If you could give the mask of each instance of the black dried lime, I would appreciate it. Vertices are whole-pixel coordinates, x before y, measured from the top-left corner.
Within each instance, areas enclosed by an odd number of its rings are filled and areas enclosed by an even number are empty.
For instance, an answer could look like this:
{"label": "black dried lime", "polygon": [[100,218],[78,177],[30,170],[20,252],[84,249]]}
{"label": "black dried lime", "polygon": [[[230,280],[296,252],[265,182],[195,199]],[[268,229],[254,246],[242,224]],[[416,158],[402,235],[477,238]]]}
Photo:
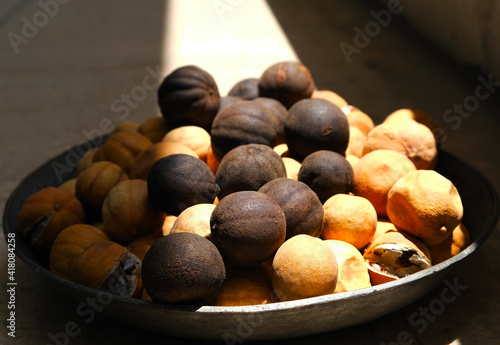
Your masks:
{"label": "black dried lime", "polygon": [[228,96],[234,96],[239,97],[245,100],[251,100],[256,98],[259,96],[258,85],[258,78],[248,78],[240,81],[235,84],[228,93]]}
{"label": "black dried lime", "polygon": [[295,103],[303,99],[310,97],[314,91],[315,85],[309,69],[304,65],[297,61],[283,61],[269,66],[263,73],[259,79],[258,85],[260,97],[267,97],[276,99],[282,103],[286,108],[290,108]]}
{"label": "black dried lime", "polygon": [[332,196],[339,193],[347,194],[354,191],[354,173],[351,165],[344,156],[336,152],[325,150],[320,150],[311,154],[304,159],[298,174],[298,180],[308,185],[318,196],[322,203]]}
{"label": "black dried lime", "polygon": [[212,213],[210,221],[212,240],[228,263],[240,266],[255,266],[271,258],[285,239],[286,233],[286,218],[280,206],[269,196],[255,191],[241,191],[229,195],[219,202]]}
{"label": "black dried lime", "polygon": [[274,143],[277,136],[276,125],[273,123],[275,115],[266,107],[254,101],[243,100],[228,105],[217,114],[213,122],[211,133],[211,142],[213,153],[220,162],[225,154],[237,146],[254,143],[266,145],[270,146]]}
{"label": "black dried lime", "polygon": [[289,152],[293,157],[300,161],[313,152],[321,150],[329,150],[337,152],[343,155],[347,148],[349,140],[349,124],[346,115],[336,106],[330,102],[319,98],[314,99],[312,98],[303,100],[293,105],[289,110],[284,125],[285,138]]}
{"label": "black dried lime", "polygon": [[203,203],[213,203],[219,192],[219,188],[215,181],[215,177],[207,164],[202,161],[198,158],[185,154],[173,154],[160,159],[153,164],[149,173],[147,180],[149,200],[153,206],[167,214],[177,216],[184,210],[193,205]]}
{"label": "black dried lime", "polygon": [[274,199],[282,209],[286,218],[286,225],[287,239],[299,234],[306,234],[315,237],[319,237],[323,229],[324,217],[324,210],[321,202],[316,193],[308,186],[305,183],[287,178],[278,178],[270,181],[261,187],[258,191],[267,195]]}
{"label": "black dried lime", "polygon": [[169,74],[162,82],[158,90],[158,102],[162,115],[169,126],[173,128],[188,125],[194,125],[202,127],[209,131],[213,120],[219,109],[220,97],[217,85],[213,77],[206,71],[194,65],[186,65],[178,68]]}
{"label": "black dried lime", "polygon": [[264,184],[276,178],[286,177],[286,170],[283,162],[280,156],[269,146],[257,144],[249,144],[236,147],[227,153],[222,160],[218,169],[216,176],[216,182],[219,186],[221,190],[219,196],[219,200],[230,194],[238,191],[249,190],[256,191]]}
{"label": "black dried lime", "polygon": [[161,238],[152,245],[146,254],[142,263],[141,274],[144,288],[152,299],[159,302],[203,304],[211,303],[216,297],[221,288],[226,276],[224,262],[219,252],[213,243],[201,236],[191,233],[172,233]]}

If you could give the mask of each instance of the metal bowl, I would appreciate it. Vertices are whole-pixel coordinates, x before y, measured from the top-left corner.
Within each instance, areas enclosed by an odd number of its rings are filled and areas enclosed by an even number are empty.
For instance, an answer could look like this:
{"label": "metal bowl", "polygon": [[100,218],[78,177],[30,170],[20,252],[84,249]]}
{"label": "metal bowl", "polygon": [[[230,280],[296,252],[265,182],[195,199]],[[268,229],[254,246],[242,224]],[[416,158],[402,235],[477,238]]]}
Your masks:
{"label": "metal bowl", "polygon": [[[479,248],[495,229],[499,217],[498,196],[492,185],[482,174],[447,152],[440,151],[439,161],[436,170],[451,180],[458,189],[464,204],[464,223],[471,235],[473,243],[456,256],[432,267],[396,281],[360,290],[287,302],[239,307],[196,306],[150,303],[134,299],[120,297],[88,288],[56,276],[43,266],[24,240],[17,232],[17,217],[25,199],[43,187],[60,185],[60,181],[55,169],[55,165],[66,166],[69,150],[49,161],[24,178],[8,199],[3,216],[4,237],[11,232],[16,232],[16,254],[32,269],[43,276],[46,280],[79,303],[85,303],[88,297],[97,299],[103,308],[102,313],[121,322],[145,329],[170,335],[188,338],[223,340],[254,340],[288,338],[320,333],[344,328],[372,320],[399,309],[417,300],[439,284],[466,258]],[[75,171],[64,176],[66,180],[74,177]]]}

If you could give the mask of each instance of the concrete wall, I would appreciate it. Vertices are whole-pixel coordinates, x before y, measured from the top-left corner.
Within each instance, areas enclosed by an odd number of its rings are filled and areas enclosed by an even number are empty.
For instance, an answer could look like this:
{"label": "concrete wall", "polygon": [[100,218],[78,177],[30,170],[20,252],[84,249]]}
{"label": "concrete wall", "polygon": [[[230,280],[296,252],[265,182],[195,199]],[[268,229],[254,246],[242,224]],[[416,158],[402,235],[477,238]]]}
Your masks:
{"label": "concrete wall", "polygon": [[398,2],[405,8],[400,14],[414,27],[456,59],[459,63],[476,67],[487,75],[492,74],[500,80],[500,0],[443,0],[439,1],[431,0],[376,0],[384,4]]}

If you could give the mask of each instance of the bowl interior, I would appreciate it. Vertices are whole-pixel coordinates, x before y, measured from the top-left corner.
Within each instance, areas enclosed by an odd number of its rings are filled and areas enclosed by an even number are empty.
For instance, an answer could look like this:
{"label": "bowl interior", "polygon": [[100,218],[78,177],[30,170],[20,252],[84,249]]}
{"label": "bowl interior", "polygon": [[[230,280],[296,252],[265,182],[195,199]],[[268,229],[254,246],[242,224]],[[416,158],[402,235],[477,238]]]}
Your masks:
{"label": "bowl interior", "polygon": [[[294,301],[262,305],[239,307],[230,307],[171,305],[144,302],[139,300],[111,295],[106,296],[113,302],[105,309],[105,313],[121,321],[151,330],[179,336],[209,339],[220,339],[224,332],[236,332],[240,325],[237,320],[243,316],[261,317],[259,327],[255,327],[251,339],[283,338],[316,333],[346,327],[376,318],[400,308],[414,301],[435,287],[457,264],[476,250],[490,235],[495,228],[499,217],[498,196],[492,185],[481,173],[447,152],[441,150],[436,170],[454,183],[460,193],[464,207],[464,215],[463,222],[470,232],[472,244],[456,256],[433,267],[396,281],[361,290]],[[76,146],[47,162],[23,179],[10,196],[6,204],[3,217],[4,237],[9,233],[16,233],[16,254],[32,269],[38,272],[56,287],[78,301],[85,300],[86,296],[93,296],[106,293],[93,290],[54,275],[43,265],[17,231],[18,222],[17,217],[24,202],[31,194],[47,186],[58,186],[63,182],[76,176],[76,164],[70,157],[76,150]],[[324,323],[311,325],[311,318],[317,319],[317,314],[324,314]],[[290,325],[278,332],[275,326],[278,321],[282,325],[285,320],[289,320]],[[99,138],[86,145],[87,149],[98,145],[103,140]],[[191,329],[197,329],[198,333],[193,333]],[[399,299],[393,296],[404,296]]]}

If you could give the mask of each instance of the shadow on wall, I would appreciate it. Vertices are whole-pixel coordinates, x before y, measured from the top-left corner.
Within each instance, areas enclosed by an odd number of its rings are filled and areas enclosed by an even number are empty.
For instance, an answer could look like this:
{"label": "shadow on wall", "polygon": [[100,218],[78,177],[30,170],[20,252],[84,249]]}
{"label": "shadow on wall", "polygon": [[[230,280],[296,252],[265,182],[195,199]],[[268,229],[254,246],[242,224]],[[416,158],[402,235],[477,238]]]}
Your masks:
{"label": "shadow on wall", "polygon": [[[421,0],[417,1],[401,0],[405,7],[405,11],[401,14],[412,26],[421,32],[431,41],[444,50],[461,64],[468,65],[479,70],[485,75],[494,74],[498,80],[500,76],[500,2],[488,0],[451,1],[443,1]],[[377,2],[387,6],[397,0],[375,0]]]}
{"label": "shadow on wall", "polygon": [[370,0],[360,0],[347,2],[338,0],[320,0],[308,2],[297,0],[267,0],[300,59],[311,71],[318,89],[327,89],[337,92],[351,104],[361,109],[371,116],[375,122],[380,122],[394,110],[402,108],[416,108],[427,112],[436,119],[439,125],[443,124],[446,129],[450,125],[443,113],[459,100],[470,93],[478,83],[478,73],[452,59],[442,48],[430,41],[419,31],[408,25],[404,17],[405,12],[413,2],[405,0],[388,2],[386,6],[382,2]]}

